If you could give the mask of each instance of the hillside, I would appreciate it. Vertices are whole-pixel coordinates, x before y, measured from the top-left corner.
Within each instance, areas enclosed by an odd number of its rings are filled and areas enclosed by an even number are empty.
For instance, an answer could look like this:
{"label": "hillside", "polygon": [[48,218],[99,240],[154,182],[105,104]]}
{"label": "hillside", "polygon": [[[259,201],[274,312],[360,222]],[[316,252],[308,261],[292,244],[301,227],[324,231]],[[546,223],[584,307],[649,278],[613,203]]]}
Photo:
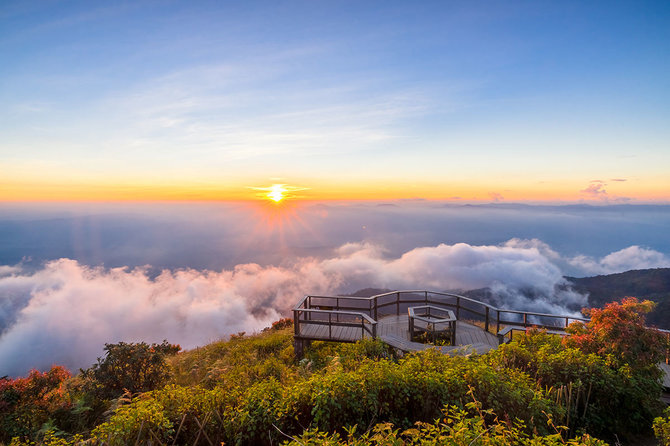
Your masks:
{"label": "hillside", "polygon": [[634,270],[621,273],[582,278],[566,277],[573,285],[574,289],[582,293],[588,294],[589,307],[600,307],[609,302],[616,301],[627,296],[633,296],[641,299],[647,299],[657,303],[656,307],[647,317],[647,323],[661,328],[670,329],[670,268],[659,268],[655,269]]}
{"label": "hillside", "polygon": [[106,355],[90,368],[74,376],[58,365],[45,373],[34,371],[26,378],[0,378],[0,445],[75,446],[84,440],[97,445],[158,444],[316,445],[321,444],[358,446],[385,445],[469,445],[606,446],[587,434],[629,445],[650,444],[653,423],[659,438],[670,438],[670,418],[654,418],[661,415],[658,338],[647,334],[639,314],[647,307],[633,300],[602,312],[604,325],[627,325],[623,331],[608,333],[594,322],[573,337],[561,338],[537,332],[515,336],[514,341],[484,355],[449,356],[432,349],[402,356],[379,340],[366,340],[353,344],[313,342],[302,361],[294,357],[292,321],[284,318],[256,335],[241,334],[196,349],[174,354],[180,347],[169,344],[106,344]]}

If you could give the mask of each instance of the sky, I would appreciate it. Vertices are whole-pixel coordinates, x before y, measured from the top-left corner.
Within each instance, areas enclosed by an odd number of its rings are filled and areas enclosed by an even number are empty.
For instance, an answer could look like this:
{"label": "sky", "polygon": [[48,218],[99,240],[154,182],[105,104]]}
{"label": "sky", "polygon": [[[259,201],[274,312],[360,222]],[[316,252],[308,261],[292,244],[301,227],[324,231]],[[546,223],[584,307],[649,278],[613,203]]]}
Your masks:
{"label": "sky", "polygon": [[589,298],[571,289],[565,276],[582,277],[670,265],[670,2],[500,1],[120,1],[114,2],[5,0],[0,5],[0,375],[15,376],[61,363],[72,370],[89,367],[103,353],[104,343],[170,340],[190,349],[241,331],[254,332],[291,313],[292,306],[305,294],[353,293],[363,288],[467,291],[488,287],[502,308],[575,315]]}
{"label": "sky", "polygon": [[200,1],[147,1],[117,2],[5,0],[0,11],[0,201],[246,200],[255,198],[254,188],[279,183],[302,189],[294,198],[316,200],[393,199],[419,198],[456,201],[597,202],[670,202],[670,57],[670,5],[666,2],[532,2],[260,1],[240,2]]}

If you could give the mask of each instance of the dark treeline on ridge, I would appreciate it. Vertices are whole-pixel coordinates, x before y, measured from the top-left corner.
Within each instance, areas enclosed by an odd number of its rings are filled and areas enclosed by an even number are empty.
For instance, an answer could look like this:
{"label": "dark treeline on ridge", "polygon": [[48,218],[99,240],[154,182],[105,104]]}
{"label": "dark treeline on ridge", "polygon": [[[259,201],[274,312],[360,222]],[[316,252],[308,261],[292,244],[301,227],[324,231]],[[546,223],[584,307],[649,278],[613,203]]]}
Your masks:
{"label": "dark treeline on ridge", "polygon": [[636,270],[613,274],[579,278],[567,277],[577,292],[588,294],[589,307],[600,307],[607,303],[618,300],[627,296],[635,296],[641,299],[651,300],[657,304],[654,308],[646,317],[647,323],[665,329],[670,329],[670,268],[657,268],[651,269]]}

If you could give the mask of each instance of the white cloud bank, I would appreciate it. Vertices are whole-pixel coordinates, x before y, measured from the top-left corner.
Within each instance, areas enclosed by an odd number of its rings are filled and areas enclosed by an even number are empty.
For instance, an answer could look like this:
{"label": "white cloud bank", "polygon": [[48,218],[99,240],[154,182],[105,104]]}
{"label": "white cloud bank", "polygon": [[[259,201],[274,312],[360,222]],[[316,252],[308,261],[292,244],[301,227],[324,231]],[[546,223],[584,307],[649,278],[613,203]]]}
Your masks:
{"label": "white cloud bank", "polygon": [[90,366],[101,353],[104,343],[142,341],[159,342],[165,339],[189,348],[238,332],[259,330],[285,314],[302,295],[349,292],[368,287],[399,289],[418,288],[434,290],[492,288],[509,308],[521,308],[545,312],[569,312],[568,308],[586,304],[586,297],[560,287],[565,285],[561,265],[580,266],[586,272],[614,272],[627,269],[670,266],[668,258],[659,252],[632,246],[597,260],[581,256],[565,259],[541,241],[514,239],[500,246],[474,246],[463,243],[416,248],[397,258],[387,258],[379,246],[361,243],[346,243],[327,259],[302,258],[290,266],[279,267],[245,264],[223,271],[167,270],[152,278],[146,269],[88,267],[68,259],[53,260],[36,272],[29,272],[20,266],[0,267],[0,375],[24,374],[31,368],[47,368],[56,362],[73,369]]}
{"label": "white cloud bank", "polygon": [[609,274],[621,272],[634,269],[641,269],[665,267],[670,267],[670,258],[662,253],[635,245],[612,253],[600,259],[595,259],[591,257],[581,255],[568,259],[569,264],[577,268],[587,274]]}

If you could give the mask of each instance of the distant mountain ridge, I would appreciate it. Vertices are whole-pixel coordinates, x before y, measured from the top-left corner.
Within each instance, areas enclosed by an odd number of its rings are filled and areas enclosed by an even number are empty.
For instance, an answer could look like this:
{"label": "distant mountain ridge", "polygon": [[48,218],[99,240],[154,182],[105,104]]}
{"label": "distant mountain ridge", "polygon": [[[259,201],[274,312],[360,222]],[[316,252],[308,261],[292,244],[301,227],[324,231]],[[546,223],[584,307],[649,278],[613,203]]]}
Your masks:
{"label": "distant mountain ridge", "polygon": [[633,270],[621,273],[580,278],[566,277],[576,291],[588,295],[588,302],[590,307],[601,307],[607,303],[629,296],[651,300],[657,303],[656,308],[647,317],[647,323],[666,329],[670,329],[670,268],[658,268],[654,269]]}

